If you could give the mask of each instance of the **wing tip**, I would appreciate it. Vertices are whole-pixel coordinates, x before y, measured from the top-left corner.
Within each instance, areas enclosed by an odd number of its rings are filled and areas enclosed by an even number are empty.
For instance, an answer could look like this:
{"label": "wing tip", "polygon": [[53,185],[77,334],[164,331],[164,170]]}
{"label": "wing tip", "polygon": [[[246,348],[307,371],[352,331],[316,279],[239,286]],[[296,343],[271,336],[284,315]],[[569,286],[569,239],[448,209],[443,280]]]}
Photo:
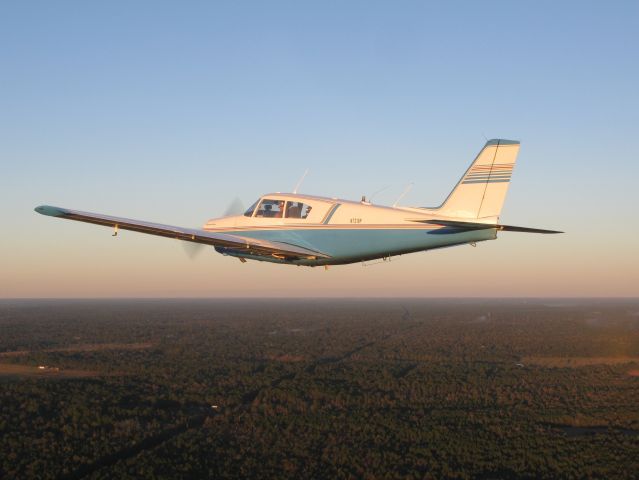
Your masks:
{"label": "wing tip", "polygon": [[34,208],[37,213],[48,216],[55,216],[53,217],[61,216],[65,214],[65,210],[61,208],[53,206],[45,205],[41,205]]}

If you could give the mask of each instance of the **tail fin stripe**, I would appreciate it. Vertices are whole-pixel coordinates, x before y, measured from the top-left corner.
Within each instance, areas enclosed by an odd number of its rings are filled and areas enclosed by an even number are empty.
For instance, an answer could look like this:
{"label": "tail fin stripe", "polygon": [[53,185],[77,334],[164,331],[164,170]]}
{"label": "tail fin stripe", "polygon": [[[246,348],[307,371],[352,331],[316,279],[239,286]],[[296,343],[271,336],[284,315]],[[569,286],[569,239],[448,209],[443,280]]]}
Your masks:
{"label": "tail fin stripe", "polygon": [[468,175],[464,178],[488,178],[498,176],[505,177],[509,177],[512,175],[511,172],[498,172],[500,173],[488,174],[487,173],[475,174]]}
{"label": "tail fin stripe", "polygon": [[469,175],[485,174],[496,173],[512,173],[512,169],[495,169],[491,170],[487,170],[479,171],[481,170],[470,172]]}
{"label": "tail fin stripe", "polygon": [[496,171],[500,170],[509,171],[513,169],[513,165],[505,166],[507,165],[503,166],[484,166],[473,168],[469,170],[469,173],[484,172]]}
{"label": "tail fin stripe", "polygon": [[512,176],[509,174],[506,175],[502,174],[500,175],[484,175],[468,176],[464,178],[464,180],[483,179],[490,180],[488,179],[497,178],[509,178]]}
{"label": "tail fin stripe", "polygon": [[469,183],[489,183],[498,181],[503,182],[509,182],[511,178],[492,178],[488,179],[468,179],[463,181],[462,184]]}
{"label": "tail fin stripe", "polygon": [[508,180],[490,180],[470,181],[465,181],[461,183],[464,184],[476,184],[483,183],[502,183],[506,182],[506,183],[510,182],[509,178]]}
{"label": "tail fin stripe", "polygon": [[502,165],[484,166],[480,166],[474,167],[470,170],[471,172],[476,171],[486,171],[502,169],[510,170],[513,168],[513,164]]}

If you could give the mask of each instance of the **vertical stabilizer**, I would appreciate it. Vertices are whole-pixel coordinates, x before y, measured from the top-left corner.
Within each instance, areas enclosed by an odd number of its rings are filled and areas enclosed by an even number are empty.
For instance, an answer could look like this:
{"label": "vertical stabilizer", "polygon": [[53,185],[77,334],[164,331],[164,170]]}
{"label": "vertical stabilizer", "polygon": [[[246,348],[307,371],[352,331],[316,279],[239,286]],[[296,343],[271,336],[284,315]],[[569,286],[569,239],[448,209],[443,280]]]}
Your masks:
{"label": "vertical stabilizer", "polygon": [[520,145],[518,141],[499,139],[489,140],[443,204],[437,209],[437,213],[443,216],[476,219],[498,217],[501,211],[508,188]]}

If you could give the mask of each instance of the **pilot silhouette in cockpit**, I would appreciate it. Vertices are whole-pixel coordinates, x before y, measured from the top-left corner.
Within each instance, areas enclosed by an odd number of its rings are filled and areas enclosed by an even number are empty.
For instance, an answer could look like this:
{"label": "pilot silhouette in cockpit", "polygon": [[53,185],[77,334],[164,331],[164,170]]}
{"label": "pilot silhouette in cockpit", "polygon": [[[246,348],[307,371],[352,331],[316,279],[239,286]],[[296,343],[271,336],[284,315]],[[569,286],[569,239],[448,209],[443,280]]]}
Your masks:
{"label": "pilot silhouette in cockpit", "polygon": [[264,210],[265,208],[264,215],[262,216],[266,217],[271,218],[273,217],[272,204],[268,204],[268,203],[264,205]]}

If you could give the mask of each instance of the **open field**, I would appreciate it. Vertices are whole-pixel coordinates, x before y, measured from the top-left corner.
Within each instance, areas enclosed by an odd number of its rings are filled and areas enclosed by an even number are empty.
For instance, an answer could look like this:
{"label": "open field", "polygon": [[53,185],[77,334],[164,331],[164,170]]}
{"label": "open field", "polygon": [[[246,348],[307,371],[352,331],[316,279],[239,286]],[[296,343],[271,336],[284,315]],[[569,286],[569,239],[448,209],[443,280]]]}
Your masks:
{"label": "open field", "polygon": [[639,465],[639,301],[358,300],[140,301],[0,301],[0,478],[329,478],[635,478]]}
{"label": "open field", "polygon": [[49,348],[34,351],[26,350],[4,351],[0,352],[0,358],[5,357],[16,357],[28,355],[32,353],[42,352],[44,353],[65,352],[69,353],[76,352],[90,352],[110,350],[120,350],[124,351],[129,350],[140,350],[150,348],[154,345],[148,342],[146,343],[107,343],[101,344],[97,343],[91,344],[73,344],[65,347]]}
{"label": "open field", "polygon": [[91,371],[72,369],[68,369],[61,370],[56,367],[49,367],[41,368],[38,366],[34,366],[14,364],[0,364],[0,376],[24,376],[40,378],[85,378],[97,376],[99,374],[95,371]]}
{"label": "open field", "polygon": [[548,367],[569,368],[576,368],[595,365],[612,365],[635,364],[639,365],[639,357],[635,356],[631,357],[627,356],[589,357],[584,357],[576,356],[572,357],[534,356],[526,356],[520,360],[524,364]]}

